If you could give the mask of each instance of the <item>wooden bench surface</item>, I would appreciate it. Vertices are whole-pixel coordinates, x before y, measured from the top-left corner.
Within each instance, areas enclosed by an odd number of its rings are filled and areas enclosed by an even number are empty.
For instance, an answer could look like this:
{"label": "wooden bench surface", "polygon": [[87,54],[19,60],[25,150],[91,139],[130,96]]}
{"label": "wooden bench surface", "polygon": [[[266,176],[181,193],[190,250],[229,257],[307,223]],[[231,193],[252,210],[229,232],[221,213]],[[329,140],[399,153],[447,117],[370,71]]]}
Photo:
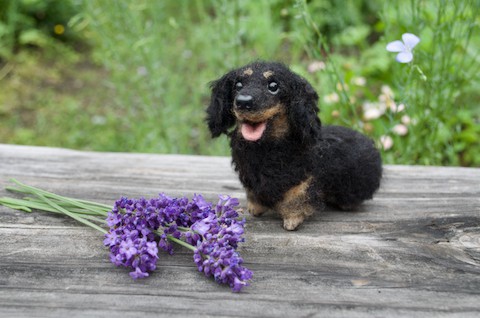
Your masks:
{"label": "wooden bench surface", "polygon": [[[342,212],[331,209],[317,213],[296,232],[283,231],[279,217],[272,213],[257,219],[247,215],[246,241],[239,249],[248,267],[255,273],[252,283],[240,293],[232,293],[227,286],[221,286],[197,271],[190,251],[178,248],[174,257],[161,253],[157,270],[146,279],[134,281],[128,276],[128,270],[111,264],[100,233],[65,217],[40,212],[26,213],[0,206],[0,317],[83,317],[201,316],[264,317],[387,317],[394,316],[417,317],[480,317],[480,169],[412,166],[385,166],[382,186],[374,200],[366,202],[357,212]],[[244,193],[227,157],[85,152],[54,148],[0,145],[0,197],[13,195],[4,190],[10,178],[63,195],[110,204],[120,197],[155,197],[160,191],[172,196],[190,196],[201,192],[208,200],[217,202],[217,194],[228,194],[239,198],[243,207],[246,203]]]}

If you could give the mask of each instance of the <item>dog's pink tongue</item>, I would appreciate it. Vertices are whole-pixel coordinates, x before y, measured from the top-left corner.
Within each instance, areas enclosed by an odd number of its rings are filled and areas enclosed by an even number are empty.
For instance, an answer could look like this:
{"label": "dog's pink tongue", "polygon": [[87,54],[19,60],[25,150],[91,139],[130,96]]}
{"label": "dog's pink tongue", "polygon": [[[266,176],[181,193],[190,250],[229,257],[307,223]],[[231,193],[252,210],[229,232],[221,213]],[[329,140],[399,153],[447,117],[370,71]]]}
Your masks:
{"label": "dog's pink tongue", "polygon": [[259,140],[262,136],[266,128],[266,122],[260,122],[262,123],[254,124],[254,125],[246,123],[242,123],[241,127],[241,131],[243,138],[249,141],[255,141]]}

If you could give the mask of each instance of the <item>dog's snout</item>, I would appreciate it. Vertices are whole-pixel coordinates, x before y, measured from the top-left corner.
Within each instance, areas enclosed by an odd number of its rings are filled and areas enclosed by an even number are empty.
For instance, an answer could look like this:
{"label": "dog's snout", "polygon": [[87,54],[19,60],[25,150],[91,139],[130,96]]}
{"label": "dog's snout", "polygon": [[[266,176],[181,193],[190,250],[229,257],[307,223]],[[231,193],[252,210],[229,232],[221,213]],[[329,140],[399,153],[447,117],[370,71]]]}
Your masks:
{"label": "dog's snout", "polygon": [[236,97],[236,106],[241,109],[251,109],[253,104],[253,98],[251,95],[247,95],[241,94]]}

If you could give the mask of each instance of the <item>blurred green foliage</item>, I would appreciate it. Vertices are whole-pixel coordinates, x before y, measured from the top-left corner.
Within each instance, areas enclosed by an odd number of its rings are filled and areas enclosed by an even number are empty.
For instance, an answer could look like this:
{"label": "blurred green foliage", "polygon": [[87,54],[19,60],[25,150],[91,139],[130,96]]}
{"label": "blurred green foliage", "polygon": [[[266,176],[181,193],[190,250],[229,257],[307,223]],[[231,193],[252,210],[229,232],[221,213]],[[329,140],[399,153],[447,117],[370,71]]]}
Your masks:
{"label": "blurred green foliage", "polygon": [[[327,59],[326,72],[318,75],[319,82],[328,84],[333,96],[338,96],[338,101],[331,101],[322,107],[326,113],[323,118],[330,123],[337,123],[357,128],[372,136],[375,140],[382,141],[383,157],[386,162],[409,164],[480,166],[480,106],[480,79],[477,75],[480,69],[480,34],[479,29],[480,1],[412,1],[406,2],[377,2],[378,20],[371,19],[365,48],[352,40],[353,48],[359,50],[354,54],[334,51],[350,46],[345,42],[341,43],[338,39],[345,39],[344,32],[351,33],[349,26],[338,36],[327,36],[317,24],[316,15],[310,5],[303,1],[304,20],[311,30],[315,30],[317,36],[306,39],[311,50],[310,55],[317,59]],[[385,52],[387,42],[400,39],[402,34],[407,32],[417,34],[422,42],[413,50],[414,58],[413,63],[401,64],[394,60],[395,54]],[[376,118],[366,118],[367,109],[377,110]],[[358,78],[365,79],[365,84],[358,85]],[[357,22],[360,27],[357,32],[368,27]]]}
{"label": "blurred green foliage", "polygon": [[74,45],[75,41],[79,40],[79,35],[69,29],[65,28],[72,17],[76,15],[79,9],[78,3],[71,1],[45,0],[0,0],[0,58],[5,59],[11,59],[15,53],[24,48],[31,47],[36,47],[51,50],[58,49],[62,49],[58,40]]}
{"label": "blurred green foliage", "polygon": [[[204,121],[204,110],[209,101],[208,83],[231,69],[256,59],[273,59],[285,62],[311,82],[319,93],[322,123],[349,125],[371,136],[378,143],[386,163],[480,166],[480,80],[477,75],[480,65],[479,0],[435,1],[413,0],[400,2],[383,0],[275,0],[269,1],[185,0],[171,1],[149,0],[124,1],[104,0],[0,0],[0,142],[45,145],[97,150],[228,155],[227,139],[211,140]],[[404,32],[414,33],[422,40],[414,50],[414,61],[409,64],[398,64],[395,55],[384,50],[387,43],[399,39]]]}

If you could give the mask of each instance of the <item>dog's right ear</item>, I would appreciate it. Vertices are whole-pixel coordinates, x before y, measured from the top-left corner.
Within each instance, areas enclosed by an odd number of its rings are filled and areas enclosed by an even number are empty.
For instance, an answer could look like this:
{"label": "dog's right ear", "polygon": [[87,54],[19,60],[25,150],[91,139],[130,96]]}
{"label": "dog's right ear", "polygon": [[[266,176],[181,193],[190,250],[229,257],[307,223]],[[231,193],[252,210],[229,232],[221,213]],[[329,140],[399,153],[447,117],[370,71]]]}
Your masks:
{"label": "dog's right ear", "polygon": [[207,123],[210,131],[213,137],[218,137],[223,133],[227,133],[229,128],[235,124],[235,118],[233,113],[234,83],[236,75],[236,71],[231,71],[212,83],[210,85],[212,91],[210,104],[206,111],[207,111]]}
{"label": "dog's right ear", "polygon": [[321,134],[321,123],[318,115],[319,109],[317,105],[318,95],[313,87],[309,84],[307,80],[294,73],[295,80],[293,82],[292,91],[297,92],[293,97],[289,114],[290,123],[299,140],[305,143],[315,143],[317,139]]}

